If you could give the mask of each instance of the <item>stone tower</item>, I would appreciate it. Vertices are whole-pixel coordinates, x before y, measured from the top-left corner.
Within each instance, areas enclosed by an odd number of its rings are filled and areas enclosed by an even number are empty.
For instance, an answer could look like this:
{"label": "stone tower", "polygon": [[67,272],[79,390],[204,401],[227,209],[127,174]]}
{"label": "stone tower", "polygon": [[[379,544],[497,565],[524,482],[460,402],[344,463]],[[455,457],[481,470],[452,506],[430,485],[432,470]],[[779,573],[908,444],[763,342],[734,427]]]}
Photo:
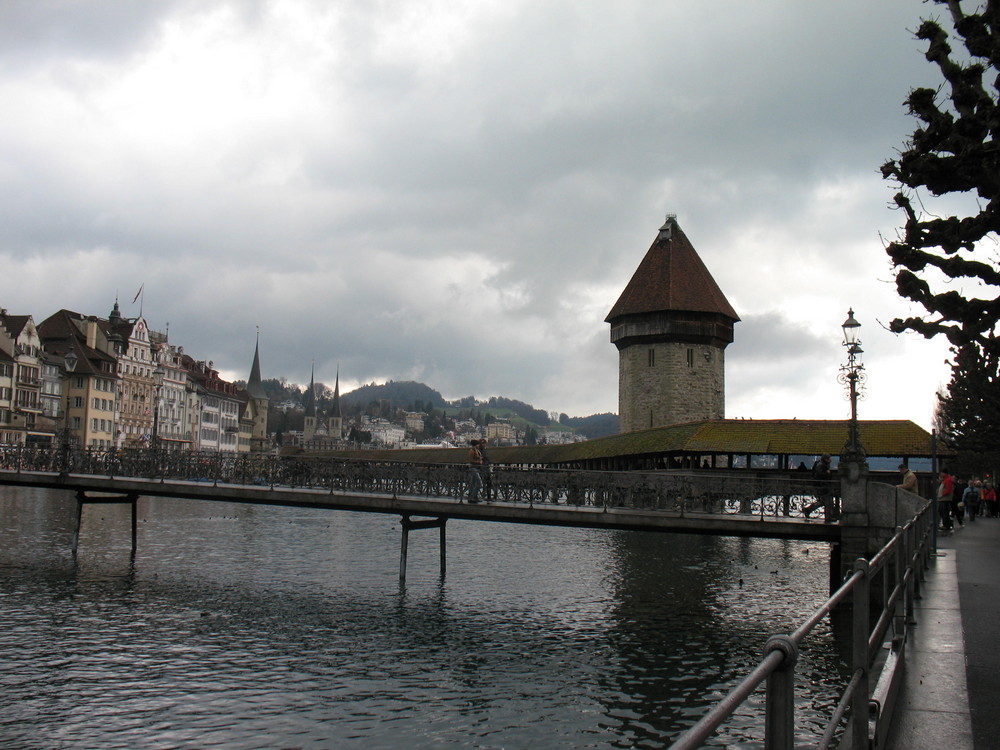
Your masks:
{"label": "stone tower", "polygon": [[619,351],[619,405],[620,431],[625,432],[693,421],[725,418],[725,348],[733,339],[733,328],[739,318],[672,215],[668,215],[656,238],[627,286],[606,318],[611,327],[611,340]]}

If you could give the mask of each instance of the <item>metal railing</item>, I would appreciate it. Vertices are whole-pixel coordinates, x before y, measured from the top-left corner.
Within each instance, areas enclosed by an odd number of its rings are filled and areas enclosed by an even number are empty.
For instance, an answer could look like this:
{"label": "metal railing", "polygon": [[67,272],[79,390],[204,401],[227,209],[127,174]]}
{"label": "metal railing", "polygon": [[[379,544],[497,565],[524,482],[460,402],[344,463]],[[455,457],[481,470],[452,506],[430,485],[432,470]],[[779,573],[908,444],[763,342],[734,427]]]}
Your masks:
{"label": "metal railing", "polygon": [[[45,447],[0,447],[0,471],[43,472],[125,478],[207,482],[221,484],[322,489],[335,493],[367,493],[384,495],[462,499],[468,493],[469,467],[463,464],[432,464],[309,457],[284,457],[257,453],[196,452],[134,448],[120,450],[72,449]],[[811,507],[827,503],[835,511],[834,485],[807,478],[763,477],[737,471],[717,474],[670,472],[625,472],[527,468],[496,464],[482,471],[486,499],[496,502],[666,511],[681,514],[714,514],[752,516],[763,518],[802,517]]]}
{"label": "metal railing", "polygon": [[[919,583],[932,551],[933,516],[930,503],[918,515],[897,531],[890,541],[869,560],[857,559],[852,573],[835,593],[792,633],[774,635],[766,642],[763,659],[758,666],[692,727],[683,733],[671,746],[671,750],[689,750],[700,747],[766,680],[765,719],[765,747],[769,750],[791,750],[794,746],[794,693],[795,668],[802,640],[835,608],[849,599],[852,606],[852,675],[821,738],[815,746],[821,750],[829,748],[848,717],[845,739],[852,748],[869,748],[870,719],[879,719],[880,705],[869,702],[873,668],[885,644],[895,653],[903,647],[908,625],[913,623],[914,600],[919,594]],[[871,625],[871,603],[875,592],[880,607],[875,626]]]}

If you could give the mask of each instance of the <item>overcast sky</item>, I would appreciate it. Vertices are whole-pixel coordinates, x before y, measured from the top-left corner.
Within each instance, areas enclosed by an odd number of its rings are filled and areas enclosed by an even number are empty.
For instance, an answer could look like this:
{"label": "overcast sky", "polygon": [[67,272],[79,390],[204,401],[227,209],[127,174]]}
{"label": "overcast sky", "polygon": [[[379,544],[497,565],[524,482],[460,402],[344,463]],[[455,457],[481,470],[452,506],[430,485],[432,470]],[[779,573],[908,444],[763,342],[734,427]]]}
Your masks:
{"label": "overcast sky", "polygon": [[935,391],[948,381],[947,343],[888,333],[888,320],[916,312],[896,296],[882,237],[894,238],[902,217],[888,207],[893,191],[877,171],[915,129],[902,104],[910,87],[941,83],[913,34],[921,16],[942,14],[920,0],[615,0],[260,0],[254,1],[6,0],[0,6],[0,307],[41,320],[62,307],[106,317],[117,297],[126,316],[139,314],[138,289],[149,325],[232,378],[247,378],[259,325],[263,375],[306,384],[314,361],[317,380],[332,384],[339,364],[342,390],[375,381],[419,379],[450,397],[503,395],[574,416],[617,410],[617,355],[604,319],[669,213],[673,213],[742,319],[727,352],[727,418],[846,418],[850,410],[836,376],[844,358],[840,326],[852,305],[860,322],[869,383],[861,418],[909,419],[929,428]]}

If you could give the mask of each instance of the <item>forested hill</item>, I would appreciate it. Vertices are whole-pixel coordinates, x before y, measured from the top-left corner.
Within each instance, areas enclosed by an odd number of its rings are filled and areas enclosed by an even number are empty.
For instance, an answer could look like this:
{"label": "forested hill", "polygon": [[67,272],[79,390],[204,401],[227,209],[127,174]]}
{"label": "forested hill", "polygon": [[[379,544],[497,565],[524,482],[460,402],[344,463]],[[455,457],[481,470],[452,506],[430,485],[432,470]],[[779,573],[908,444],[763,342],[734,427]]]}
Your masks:
{"label": "forested hill", "polygon": [[342,403],[351,406],[364,406],[372,402],[388,401],[391,406],[402,408],[414,408],[420,410],[425,410],[433,408],[442,409],[450,405],[439,392],[422,383],[411,381],[404,381],[398,382],[390,381],[381,385],[371,384],[362,386],[341,396]]}
{"label": "forested hill", "polygon": [[[565,414],[555,415],[518,400],[495,396],[480,402],[473,395],[451,401],[444,398],[440,392],[422,383],[411,381],[390,381],[384,384],[368,384],[341,395],[342,406],[349,412],[366,410],[372,403],[394,409],[429,411],[433,409],[450,412],[463,411],[486,413],[492,412],[496,416],[514,415],[539,428],[545,427],[554,422],[573,428],[580,434],[590,439],[618,433],[618,415],[609,413],[580,417],[570,417]],[[278,379],[268,379],[261,382],[273,403],[288,400],[302,404],[307,389]],[[319,403],[329,403],[333,391],[325,384],[316,383]]]}

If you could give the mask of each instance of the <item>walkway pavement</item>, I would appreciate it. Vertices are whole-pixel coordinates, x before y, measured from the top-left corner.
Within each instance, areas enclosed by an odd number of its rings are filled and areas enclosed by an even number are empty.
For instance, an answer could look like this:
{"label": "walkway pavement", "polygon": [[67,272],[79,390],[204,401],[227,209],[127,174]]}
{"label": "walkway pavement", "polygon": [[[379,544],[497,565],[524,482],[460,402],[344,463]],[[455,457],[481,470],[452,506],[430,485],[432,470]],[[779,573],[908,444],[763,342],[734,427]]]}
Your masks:
{"label": "walkway pavement", "polygon": [[1000,747],[1000,519],[980,518],[938,538],[939,552],[927,574],[922,599],[917,602],[917,622],[907,646],[905,675],[890,750],[990,750]]}

